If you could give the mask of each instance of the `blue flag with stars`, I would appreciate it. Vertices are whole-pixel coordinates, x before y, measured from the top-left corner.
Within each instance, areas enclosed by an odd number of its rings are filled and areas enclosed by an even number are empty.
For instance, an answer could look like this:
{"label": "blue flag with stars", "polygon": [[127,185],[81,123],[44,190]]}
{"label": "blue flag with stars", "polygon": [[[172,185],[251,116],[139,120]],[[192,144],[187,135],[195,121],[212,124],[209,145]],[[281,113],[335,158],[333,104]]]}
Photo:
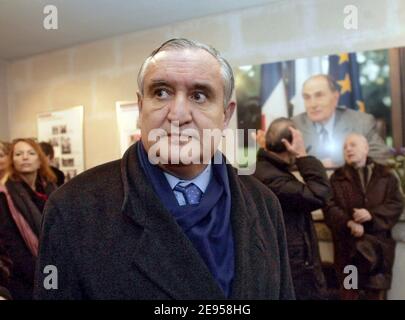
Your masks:
{"label": "blue flag with stars", "polygon": [[348,108],[365,112],[365,106],[361,91],[359,67],[357,62],[355,53],[341,53],[341,54],[329,56],[329,74],[336,82],[339,88],[340,93],[339,106],[343,106]]}

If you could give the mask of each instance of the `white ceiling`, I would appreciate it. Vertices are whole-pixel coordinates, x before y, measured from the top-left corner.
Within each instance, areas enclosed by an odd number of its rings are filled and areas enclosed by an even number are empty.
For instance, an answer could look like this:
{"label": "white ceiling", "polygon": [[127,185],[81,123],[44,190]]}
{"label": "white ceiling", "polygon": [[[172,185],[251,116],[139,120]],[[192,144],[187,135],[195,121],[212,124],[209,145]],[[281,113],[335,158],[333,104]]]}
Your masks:
{"label": "white ceiling", "polygon": [[[52,50],[63,48],[120,34],[142,30],[200,17],[217,14],[239,9],[271,3],[280,0],[139,0],[0,0],[0,59],[7,60],[13,60]],[[52,4],[56,6],[58,11],[58,30],[44,30],[43,21],[46,15],[42,12],[47,4]]]}

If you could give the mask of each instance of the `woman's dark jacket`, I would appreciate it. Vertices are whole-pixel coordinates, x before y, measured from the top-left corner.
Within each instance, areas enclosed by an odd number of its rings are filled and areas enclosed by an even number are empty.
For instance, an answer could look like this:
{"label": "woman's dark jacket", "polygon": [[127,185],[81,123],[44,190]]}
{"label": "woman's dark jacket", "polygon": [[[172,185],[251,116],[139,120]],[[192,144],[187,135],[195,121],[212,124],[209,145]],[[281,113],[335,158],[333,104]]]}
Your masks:
{"label": "woman's dark jacket", "polygon": [[[14,300],[18,300],[22,299],[25,300],[32,299],[33,288],[35,268],[35,258],[30,251],[24,241],[11,215],[6,198],[5,193],[0,193],[0,239],[3,241],[7,257],[11,260],[12,264],[8,287]],[[39,238],[41,220],[42,218],[42,211],[46,201],[36,196],[34,192],[25,182],[19,181],[15,181],[8,179],[5,185],[10,195],[15,206],[23,216],[31,228],[35,235]],[[56,187],[52,184],[42,185],[38,180],[37,187],[37,191],[49,195]]]}

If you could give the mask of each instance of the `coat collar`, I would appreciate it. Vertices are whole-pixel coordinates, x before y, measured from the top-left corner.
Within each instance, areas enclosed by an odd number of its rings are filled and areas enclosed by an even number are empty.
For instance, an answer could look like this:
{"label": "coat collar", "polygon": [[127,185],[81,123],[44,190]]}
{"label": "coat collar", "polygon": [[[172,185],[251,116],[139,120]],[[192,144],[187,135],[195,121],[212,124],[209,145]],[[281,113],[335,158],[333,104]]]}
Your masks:
{"label": "coat collar", "polygon": [[[368,184],[365,191],[372,189],[376,183],[380,182],[380,178],[384,177],[390,174],[389,168],[375,162],[371,158],[367,157],[367,166],[372,165],[373,167],[371,176]],[[362,189],[360,179],[355,169],[349,165],[345,164],[344,166],[340,168],[335,171],[335,176],[336,180],[341,180],[339,181],[347,180],[352,184],[357,186],[361,191]]]}
{"label": "coat collar", "polygon": [[[136,152],[135,144],[126,151],[121,162],[121,171],[124,193],[124,198],[122,206],[122,213],[143,229],[142,235],[138,241],[132,258],[134,265],[138,268],[171,297],[175,299],[225,299],[225,296],[191,242],[184,233],[171,214],[160,201],[141,168]],[[232,167],[227,165],[231,189],[231,220],[235,245],[235,277],[233,281],[231,298],[241,296],[246,288],[246,283],[242,282],[245,277],[246,272],[252,272],[245,253],[250,240],[245,238],[246,230],[250,230],[255,220],[255,215],[247,215],[247,210],[244,198]]]}
{"label": "coat collar", "polygon": [[289,165],[288,163],[279,158],[273,153],[266,150],[262,148],[258,149],[257,158],[258,161],[262,161],[269,162],[278,168],[283,171],[288,171]]}

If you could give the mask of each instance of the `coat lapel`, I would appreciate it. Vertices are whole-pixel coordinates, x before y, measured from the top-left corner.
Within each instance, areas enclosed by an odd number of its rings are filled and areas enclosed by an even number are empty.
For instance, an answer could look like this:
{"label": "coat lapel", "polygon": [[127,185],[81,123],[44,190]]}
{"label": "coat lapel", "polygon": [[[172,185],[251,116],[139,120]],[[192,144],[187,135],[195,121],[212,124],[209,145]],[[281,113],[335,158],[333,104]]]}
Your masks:
{"label": "coat lapel", "polygon": [[247,211],[246,204],[242,199],[244,198],[241,192],[239,184],[237,183],[232,170],[228,170],[228,176],[230,180],[231,196],[232,200],[231,209],[231,219],[233,234],[235,251],[235,274],[232,286],[231,297],[233,299],[241,299],[247,292],[249,285],[248,281],[249,277],[247,274],[254,271],[250,269],[248,256],[249,250],[249,237],[247,233],[250,229],[250,222],[246,214]]}
{"label": "coat lapel", "polygon": [[301,130],[306,145],[307,151],[311,154],[316,153],[319,143],[318,144],[319,138],[316,133],[316,129],[314,128],[314,124],[310,121],[307,115],[306,114],[301,118],[302,124],[299,128]]}
{"label": "coat lapel", "polygon": [[[231,209],[232,214],[231,218],[235,251],[235,272],[230,299],[250,299],[259,297],[263,292],[258,288],[261,284],[256,283],[261,274],[270,272],[271,264],[266,264],[264,254],[266,250],[263,245],[258,239],[256,227],[258,216],[257,206],[254,201],[249,195],[249,190],[246,190],[240,179],[237,176],[232,166],[228,166],[228,175],[230,182],[232,202]],[[276,293],[275,285],[277,281],[270,281],[274,286],[274,290]],[[278,277],[277,271],[273,276]]]}
{"label": "coat lapel", "polygon": [[169,295],[172,299],[225,299],[225,295],[213,277],[197,251],[176,222],[174,218],[157,197],[152,187],[147,181],[137,159],[135,149],[131,148],[123,159],[122,169],[125,197],[123,208],[123,213],[129,217],[137,224],[143,227],[143,234],[137,242],[132,258],[134,266],[141,270],[148,278]]}

